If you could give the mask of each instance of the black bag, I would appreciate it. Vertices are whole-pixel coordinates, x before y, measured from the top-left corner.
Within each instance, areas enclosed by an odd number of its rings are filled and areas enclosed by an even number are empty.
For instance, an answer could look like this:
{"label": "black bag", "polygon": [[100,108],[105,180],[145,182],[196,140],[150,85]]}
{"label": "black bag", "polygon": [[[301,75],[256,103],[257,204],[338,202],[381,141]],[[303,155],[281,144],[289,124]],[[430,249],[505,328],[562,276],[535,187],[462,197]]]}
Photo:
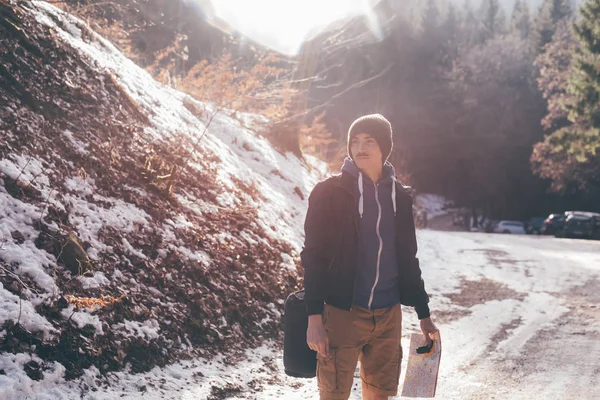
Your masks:
{"label": "black bag", "polygon": [[306,334],[308,326],[308,317],[305,306],[304,297],[304,289],[289,295],[285,302],[284,309],[284,363],[285,373],[289,376],[301,378],[312,378],[316,376],[316,352],[310,349],[306,341]]}

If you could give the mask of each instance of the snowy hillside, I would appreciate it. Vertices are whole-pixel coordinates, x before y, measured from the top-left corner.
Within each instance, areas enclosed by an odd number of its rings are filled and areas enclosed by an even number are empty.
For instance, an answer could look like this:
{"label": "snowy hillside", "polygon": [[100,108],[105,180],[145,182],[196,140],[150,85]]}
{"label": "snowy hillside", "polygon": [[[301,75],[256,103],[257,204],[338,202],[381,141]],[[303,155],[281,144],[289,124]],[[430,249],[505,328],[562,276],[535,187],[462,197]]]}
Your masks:
{"label": "snowy hillside", "polygon": [[[102,373],[130,366],[135,373],[185,357],[207,355],[244,348],[278,336],[283,297],[298,286],[297,262],[307,195],[326,167],[309,157],[307,161],[275,151],[265,139],[223,114],[216,115],[205,136],[199,139],[213,108],[158,83],[80,21],[42,1],[0,0],[0,51],[5,55],[0,71],[0,283],[0,388],[25,371],[29,381],[51,376],[75,378],[91,367]],[[3,394],[30,393],[26,385]],[[243,114],[246,123],[259,117]],[[174,174],[171,180],[160,176]]]}

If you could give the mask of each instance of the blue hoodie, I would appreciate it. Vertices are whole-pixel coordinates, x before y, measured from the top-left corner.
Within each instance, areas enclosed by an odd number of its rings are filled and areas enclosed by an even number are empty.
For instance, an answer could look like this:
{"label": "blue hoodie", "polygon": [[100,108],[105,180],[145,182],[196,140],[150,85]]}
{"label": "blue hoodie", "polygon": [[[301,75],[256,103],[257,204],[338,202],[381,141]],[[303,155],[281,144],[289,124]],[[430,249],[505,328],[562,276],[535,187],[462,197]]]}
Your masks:
{"label": "blue hoodie", "polygon": [[[362,215],[360,219],[360,241],[359,256],[355,280],[354,305],[369,309],[378,309],[390,307],[399,303],[398,269],[397,263],[395,215],[393,202],[395,179],[395,169],[388,161],[384,164],[382,177],[379,183],[375,184],[367,175],[361,172],[352,159],[346,157],[341,173],[348,173],[357,178],[355,198],[357,202],[357,208]],[[360,186],[362,179],[362,205]]]}

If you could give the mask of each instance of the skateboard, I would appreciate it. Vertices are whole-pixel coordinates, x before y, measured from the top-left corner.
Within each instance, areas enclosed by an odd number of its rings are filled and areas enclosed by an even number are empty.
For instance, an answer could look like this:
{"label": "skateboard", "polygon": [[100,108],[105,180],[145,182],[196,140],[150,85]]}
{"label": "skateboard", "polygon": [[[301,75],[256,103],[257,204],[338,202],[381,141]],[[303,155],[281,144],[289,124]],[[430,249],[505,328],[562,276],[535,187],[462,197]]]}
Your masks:
{"label": "skateboard", "polygon": [[424,342],[425,340],[422,334],[411,334],[409,355],[407,368],[401,396],[406,397],[433,398],[435,395],[441,355],[441,340],[439,332],[434,334],[434,339],[431,346],[426,346]]}

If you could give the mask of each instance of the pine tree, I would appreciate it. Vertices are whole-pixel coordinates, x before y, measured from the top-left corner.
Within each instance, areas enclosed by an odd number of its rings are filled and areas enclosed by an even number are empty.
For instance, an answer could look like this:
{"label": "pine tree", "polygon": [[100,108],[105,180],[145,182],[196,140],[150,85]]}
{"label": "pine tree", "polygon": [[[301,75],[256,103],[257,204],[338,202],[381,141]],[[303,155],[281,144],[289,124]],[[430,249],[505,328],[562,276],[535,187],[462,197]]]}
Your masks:
{"label": "pine tree", "polygon": [[571,95],[571,100],[566,106],[569,116],[569,120],[576,125],[580,142],[577,146],[586,153],[594,155],[600,150],[600,0],[587,0],[581,8],[581,18],[574,26],[575,36],[579,44],[574,55],[572,71],[566,91]]}
{"label": "pine tree", "polygon": [[476,42],[477,38],[477,26],[478,22],[472,7],[470,0],[465,0],[462,11],[464,18],[462,19],[461,30],[461,41],[464,46],[468,48],[472,46]]}
{"label": "pine tree", "polygon": [[484,42],[497,36],[504,31],[505,16],[500,4],[499,0],[484,0],[481,7],[481,21],[480,38],[482,42]]}
{"label": "pine tree", "polygon": [[551,14],[553,21],[558,21],[564,18],[572,16],[572,11],[571,4],[569,0],[552,0],[553,5],[552,10],[552,14]]}
{"label": "pine tree", "polygon": [[460,22],[455,7],[450,3],[448,6],[448,10],[444,21],[442,25],[442,32],[446,37],[448,41],[455,42],[456,38],[459,28]]}
{"label": "pine tree", "polygon": [[568,101],[567,88],[568,81],[572,70],[573,50],[576,46],[576,41],[570,20],[564,20],[559,22],[555,33],[551,42],[544,47],[544,52],[537,55],[535,62],[538,72],[537,82],[540,92],[547,103],[547,114],[542,121],[542,127],[548,131],[555,131],[571,124],[568,119],[568,113],[563,104]]}
{"label": "pine tree", "polygon": [[531,28],[530,16],[528,4],[518,0],[515,3],[511,19],[511,25],[510,29],[512,33],[516,35],[522,39],[525,39],[529,36]]}
{"label": "pine tree", "polygon": [[[584,193],[591,199],[600,199],[600,115],[600,0],[587,0],[581,8],[581,19],[574,25],[575,47],[570,63],[571,67],[565,95],[557,99],[565,109],[553,112],[554,121],[567,124],[547,137],[544,142],[536,144],[531,158],[534,172],[543,178],[550,179],[554,190],[575,193]],[[547,94],[560,96],[562,76],[559,72],[557,76],[546,79],[545,90]],[[551,44],[546,47],[542,57],[552,53],[555,41],[559,39],[562,31],[558,30]],[[559,52],[554,64],[566,58]],[[549,111],[553,113],[551,98],[549,98]],[[568,112],[568,121],[564,121],[564,114]],[[564,46],[557,42],[558,50]]]}
{"label": "pine tree", "polygon": [[452,4],[449,4],[445,20],[440,28],[441,34],[444,39],[444,49],[445,55],[443,62],[445,66],[451,66],[454,60],[458,56],[460,44],[459,41],[460,25],[460,21],[455,8]]}
{"label": "pine tree", "polygon": [[435,0],[428,0],[423,13],[422,23],[423,31],[427,33],[431,33],[436,29],[438,25],[439,15],[439,11]]}
{"label": "pine tree", "polygon": [[470,21],[476,21],[472,5],[470,0],[464,0],[462,11],[464,16],[464,20],[465,22]]}
{"label": "pine tree", "polygon": [[535,27],[536,33],[534,43],[535,44],[537,53],[542,52],[545,45],[551,41],[556,29],[557,23],[562,20],[567,18],[571,18],[573,14],[569,0],[544,0],[540,8],[536,21]]}

